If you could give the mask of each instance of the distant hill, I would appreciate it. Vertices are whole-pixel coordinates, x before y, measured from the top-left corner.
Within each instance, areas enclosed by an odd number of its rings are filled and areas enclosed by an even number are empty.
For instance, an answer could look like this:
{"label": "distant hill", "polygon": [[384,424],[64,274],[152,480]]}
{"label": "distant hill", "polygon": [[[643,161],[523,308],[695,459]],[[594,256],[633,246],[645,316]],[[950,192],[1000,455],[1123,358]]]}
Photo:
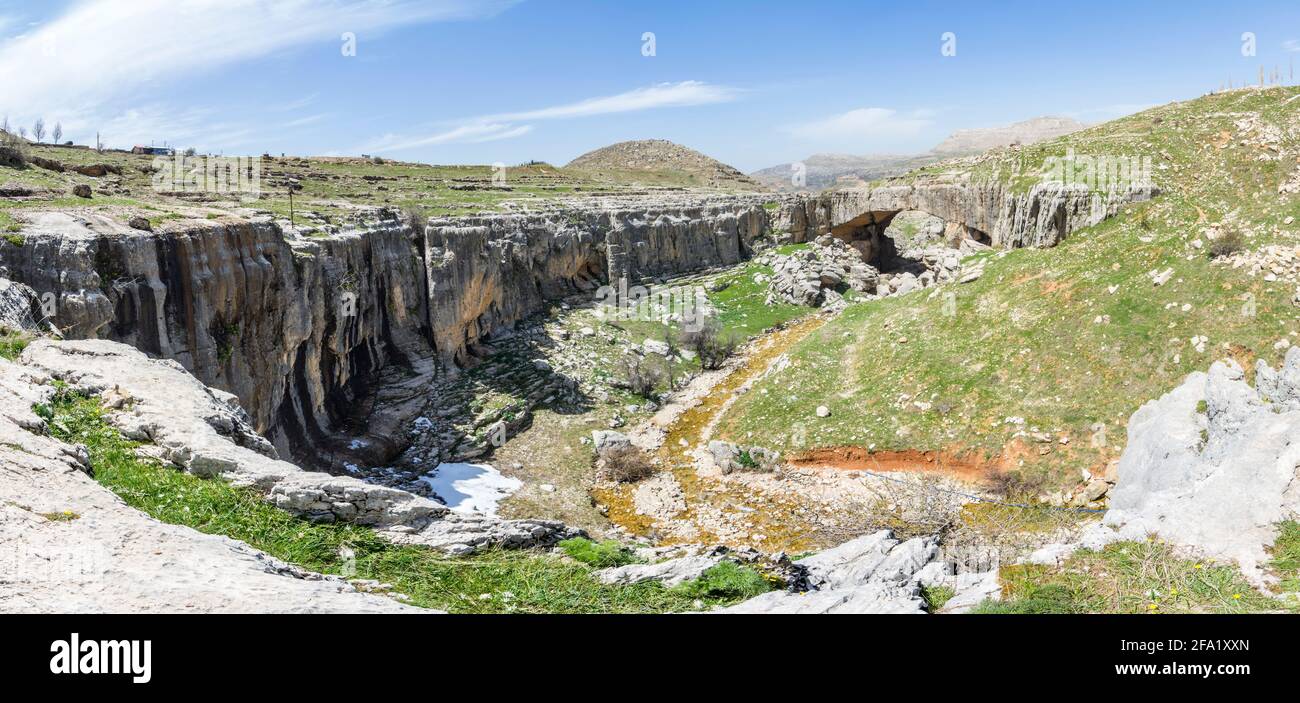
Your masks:
{"label": "distant hill", "polygon": [[1083,129],[1086,125],[1070,118],[1045,116],[999,127],[958,130],[927,153],[908,155],[876,155],[816,154],[802,161],[805,167],[806,187],[795,187],[792,177],[794,165],[789,162],[750,173],[753,179],[772,189],[783,191],[822,190],[844,180],[870,181],[900,175],[940,160],[978,153],[1015,144],[1025,145],[1058,137]]}
{"label": "distant hill", "polygon": [[762,188],[758,182],[736,169],[694,150],[666,140],[637,140],[617,143],[583,154],[566,165],[565,169],[604,177],[615,181],[638,182],[653,185],[673,185],[752,190]]}
{"label": "distant hill", "polygon": [[1028,144],[1058,137],[1083,129],[1086,125],[1072,118],[1046,116],[1031,119],[1000,127],[958,130],[933,149],[932,153],[948,155],[963,155],[1015,144]]}
{"label": "distant hill", "polygon": [[860,156],[844,154],[823,153],[811,156],[801,162],[805,168],[804,172],[806,188],[796,187],[793,177],[795,173],[794,164],[788,163],[763,169],[749,174],[753,179],[770,188],[781,191],[811,190],[816,191],[835,185],[841,178],[846,179],[868,181],[900,175],[933,162],[941,158],[933,154],[911,155],[870,155]]}

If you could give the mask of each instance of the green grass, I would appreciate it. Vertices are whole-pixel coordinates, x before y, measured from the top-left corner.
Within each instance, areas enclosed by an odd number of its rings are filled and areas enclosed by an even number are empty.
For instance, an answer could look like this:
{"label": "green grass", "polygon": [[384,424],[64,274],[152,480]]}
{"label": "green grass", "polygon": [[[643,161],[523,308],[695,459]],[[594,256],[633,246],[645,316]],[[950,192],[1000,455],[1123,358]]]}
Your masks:
{"label": "green grass", "polygon": [[365,527],[341,524],[310,524],[270,505],[250,489],[234,487],[219,480],[204,480],[155,462],[138,459],[133,452],[135,446],[107,424],[96,400],[60,392],[51,405],[35,408],[50,424],[54,437],[88,446],[96,479],[136,508],[161,521],[240,540],[285,561],[313,571],[389,583],[416,605],[463,613],[621,613],[678,612],[711,606],[733,602],[734,596],[714,595],[715,587],[692,593],[667,589],[656,583],[609,587],[594,580],[591,568],[544,553],[493,551],[465,558],[451,558],[421,546],[391,544]]}
{"label": "green grass", "polygon": [[23,351],[27,347],[31,340],[30,336],[24,333],[5,330],[0,330],[0,357],[11,360],[15,360]]}
{"label": "green grass", "polygon": [[1278,585],[1280,591],[1290,593],[1300,593],[1300,523],[1293,521],[1286,521],[1280,524],[1280,532],[1271,550],[1271,560],[1269,566],[1274,573],[1278,575],[1280,581]]}
{"label": "green grass", "polygon": [[558,545],[565,554],[582,563],[595,568],[606,568],[622,566],[638,562],[635,555],[619,543],[612,540],[601,542],[579,537],[562,541]]}
{"label": "green grass", "polygon": [[1243,613],[1280,611],[1285,607],[1281,602],[1256,591],[1235,567],[1179,557],[1170,545],[1153,540],[1142,542],[1129,541],[1112,544],[1099,551],[1080,550],[1060,566],[1022,565],[1003,567],[999,575],[1003,586],[1003,601],[984,601],[973,612],[989,614],[1148,613]]}
{"label": "green grass", "polygon": [[921,596],[924,601],[927,612],[933,613],[939,610],[950,600],[955,596],[955,592],[952,588],[945,586],[926,586],[922,587]]}
{"label": "green grass", "polygon": [[772,583],[755,569],[728,561],[723,561],[707,570],[697,579],[680,584],[671,590],[691,598],[706,599],[726,598],[731,599],[747,599],[771,591]]}

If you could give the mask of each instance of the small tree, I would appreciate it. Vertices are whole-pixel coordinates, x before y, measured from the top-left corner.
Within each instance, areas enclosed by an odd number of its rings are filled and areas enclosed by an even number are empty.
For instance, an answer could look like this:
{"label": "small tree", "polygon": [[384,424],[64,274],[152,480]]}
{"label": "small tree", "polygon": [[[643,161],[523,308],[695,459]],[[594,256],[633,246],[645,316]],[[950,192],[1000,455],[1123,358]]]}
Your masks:
{"label": "small tree", "polygon": [[624,385],[635,394],[648,400],[654,400],[657,388],[665,381],[667,375],[662,366],[656,364],[649,359],[633,354],[628,354],[620,363],[620,373]]}
{"label": "small tree", "polygon": [[688,331],[684,336],[683,342],[698,355],[702,368],[706,370],[718,369],[734,352],[738,345],[735,335],[723,332],[716,321],[711,320],[698,329]]}
{"label": "small tree", "polygon": [[62,143],[63,133],[63,129],[60,122],[56,122],[52,132],[52,136],[53,142],[57,144]]}
{"label": "small tree", "polygon": [[45,135],[46,131],[45,123],[43,118],[38,117],[35,122],[33,128],[33,132],[34,140],[38,143],[42,141]]}
{"label": "small tree", "polygon": [[674,358],[678,356],[680,350],[677,331],[670,325],[666,325],[663,334],[663,341],[667,349],[665,371],[667,376],[668,386],[670,391],[675,389],[675,377],[673,365]]}

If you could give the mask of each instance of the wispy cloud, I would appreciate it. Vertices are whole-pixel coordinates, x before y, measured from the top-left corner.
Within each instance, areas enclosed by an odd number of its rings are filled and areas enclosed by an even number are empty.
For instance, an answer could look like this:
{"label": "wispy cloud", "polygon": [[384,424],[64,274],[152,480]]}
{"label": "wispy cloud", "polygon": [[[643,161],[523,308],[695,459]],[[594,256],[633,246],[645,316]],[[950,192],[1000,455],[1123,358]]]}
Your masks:
{"label": "wispy cloud", "polygon": [[742,93],[737,89],[725,86],[717,86],[698,81],[685,81],[677,83],[664,83],[637,89],[615,95],[588,99],[573,103],[529,111],[487,116],[479,119],[486,121],[503,121],[507,122],[585,117],[662,108],[695,106],[728,102],[736,99]]}
{"label": "wispy cloud", "polygon": [[458,143],[482,143],[519,137],[533,130],[531,125],[489,124],[481,124],[465,125],[429,135],[416,137],[388,134],[357,149],[358,152],[378,152],[385,153],[401,151],[422,147]]}
{"label": "wispy cloud", "polygon": [[104,120],[145,95],[156,101],[170,82],[198,77],[226,66],[314,42],[339,41],[341,32],[373,32],[414,23],[493,16],[519,0],[80,0],[60,15],[0,46],[0,111],[7,109],[22,121],[40,114],[66,114],[65,123],[78,120]]}
{"label": "wispy cloud", "polygon": [[870,107],[856,109],[822,119],[790,126],[785,129],[791,136],[811,141],[856,142],[872,143],[885,139],[907,138],[918,135],[933,124],[933,112],[928,110],[917,110],[905,112],[887,108]]}
{"label": "wispy cloud", "polygon": [[1288,39],[1281,44],[1284,51],[1292,53],[1300,52],[1300,39]]}
{"label": "wispy cloud", "polygon": [[317,123],[329,116],[329,113],[320,113],[302,117],[285,122],[282,126],[288,128],[292,128],[301,127]]}
{"label": "wispy cloud", "polygon": [[433,145],[455,143],[474,143],[513,138],[532,132],[533,125],[520,123],[536,121],[571,119],[658,109],[687,107],[730,102],[744,93],[739,89],[696,81],[684,81],[676,83],[662,83],[613,95],[586,99],[570,103],[527,111],[476,116],[441,125],[441,130],[426,136],[404,136],[388,134],[361,147],[360,151],[392,152]]}

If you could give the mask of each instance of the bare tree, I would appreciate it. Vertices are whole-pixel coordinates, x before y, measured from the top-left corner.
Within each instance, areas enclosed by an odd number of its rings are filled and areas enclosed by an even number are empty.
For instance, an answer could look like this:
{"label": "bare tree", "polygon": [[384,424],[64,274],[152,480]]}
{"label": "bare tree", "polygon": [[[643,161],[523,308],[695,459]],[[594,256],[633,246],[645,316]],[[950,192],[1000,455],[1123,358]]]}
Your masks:
{"label": "bare tree", "polygon": [[699,329],[687,330],[682,340],[685,345],[697,353],[703,369],[708,370],[718,369],[733,354],[739,343],[734,334],[724,332],[715,320],[707,323]]}
{"label": "bare tree", "polygon": [[41,142],[44,138],[46,131],[45,123],[43,118],[38,117],[35,122],[33,128],[33,135],[36,142]]}
{"label": "bare tree", "polygon": [[10,125],[8,115],[5,115],[1,121],[0,119],[0,131],[7,133],[9,133],[12,131]]}
{"label": "bare tree", "polygon": [[52,138],[55,144],[61,143],[63,135],[63,129],[60,122],[56,122],[52,132]]}
{"label": "bare tree", "polygon": [[18,136],[23,139],[26,139],[27,131],[25,127],[19,126],[17,132]]}

